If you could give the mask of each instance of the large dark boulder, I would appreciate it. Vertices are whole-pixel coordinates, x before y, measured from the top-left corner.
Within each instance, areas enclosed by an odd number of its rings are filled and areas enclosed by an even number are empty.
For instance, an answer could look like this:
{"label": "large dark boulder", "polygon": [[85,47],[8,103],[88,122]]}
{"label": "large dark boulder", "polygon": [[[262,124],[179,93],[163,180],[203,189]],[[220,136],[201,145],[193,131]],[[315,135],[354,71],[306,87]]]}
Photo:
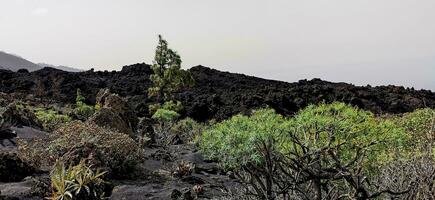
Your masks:
{"label": "large dark boulder", "polygon": [[105,128],[112,129],[119,132],[127,134],[133,137],[136,137],[136,133],[139,120],[134,111],[130,107],[126,100],[118,95],[110,93],[108,89],[101,89],[98,93],[96,98],[97,100],[96,104],[100,106],[100,110],[97,111],[88,121]]}
{"label": "large dark boulder", "polygon": [[35,173],[35,169],[31,166],[23,161],[14,153],[0,152],[0,182],[15,182],[20,181],[24,178],[34,173]]}
{"label": "large dark boulder", "polygon": [[42,129],[42,125],[41,123],[36,116],[32,111],[16,102],[12,102],[14,103],[11,103],[5,107],[0,107],[0,121],[3,121],[3,123],[7,123],[11,126],[15,126],[20,127],[25,126],[32,127],[40,129]]}
{"label": "large dark boulder", "polygon": [[121,116],[116,113],[112,109],[108,108],[102,108],[94,114],[88,121],[94,123],[99,126],[116,131],[127,134],[133,136],[133,131],[129,125],[121,118]]}

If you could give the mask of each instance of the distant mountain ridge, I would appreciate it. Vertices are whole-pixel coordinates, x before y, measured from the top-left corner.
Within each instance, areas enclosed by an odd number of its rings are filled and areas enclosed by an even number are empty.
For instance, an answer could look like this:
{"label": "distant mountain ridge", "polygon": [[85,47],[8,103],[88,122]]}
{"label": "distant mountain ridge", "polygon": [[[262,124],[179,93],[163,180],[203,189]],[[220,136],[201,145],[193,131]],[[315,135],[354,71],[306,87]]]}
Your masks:
{"label": "distant mountain ridge", "polygon": [[4,52],[0,51],[0,67],[4,69],[8,69],[12,71],[16,71],[20,69],[26,69],[30,71],[33,71],[38,70],[44,68],[40,66],[25,59],[18,56],[14,55]]}
{"label": "distant mountain ridge", "polygon": [[80,72],[85,70],[83,70],[71,67],[59,65],[58,66],[50,64],[44,63],[38,63],[38,65],[44,68],[45,67],[49,67],[59,69],[64,71],[73,72]]}
{"label": "distant mountain ridge", "polygon": [[64,71],[73,72],[79,72],[84,70],[82,70],[65,66],[57,66],[49,64],[44,63],[40,63],[36,64],[19,56],[8,53],[1,51],[0,52],[0,69],[5,69],[10,70],[15,72],[19,70],[20,69],[26,69],[29,71],[35,71],[41,69],[45,67],[49,67],[59,69]]}

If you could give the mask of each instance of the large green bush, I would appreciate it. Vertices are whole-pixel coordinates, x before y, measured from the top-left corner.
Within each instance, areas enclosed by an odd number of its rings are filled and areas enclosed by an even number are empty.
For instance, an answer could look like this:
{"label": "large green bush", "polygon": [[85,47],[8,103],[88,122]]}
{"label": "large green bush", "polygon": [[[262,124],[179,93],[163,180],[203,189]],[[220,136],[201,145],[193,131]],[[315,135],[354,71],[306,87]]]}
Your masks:
{"label": "large green bush", "polygon": [[[367,158],[370,162],[385,162],[393,157],[404,143],[409,140],[409,135],[396,126],[391,121],[387,120],[378,119],[370,112],[357,109],[342,103],[335,103],[331,104],[321,104],[317,106],[309,106],[299,112],[292,118],[285,118],[270,109],[255,110],[251,116],[237,115],[228,120],[224,121],[213,126],[203,134],[200,144],[203,151],[208,157],[220,159],[225,167],[237,167],[248,162],[261,162],[255,148],[256,142],[271,139],[273,140],[277,148],[281,153],[288,154],[295,150],[294,138],[300,139],[303,144],[317,148],[322,148],[328,145],[337,147],[345,160],[349,161],[358,149],[363,148],[368,149]],[[333,137],[332,144],[329,139]]]}
{"label": "large green bush", "polygon": [[[315,106],[312,105],[298,112],[293,118],[289,119],[289,126],[287,126],[289,133],[292,137],[298,138],[300,142],[315,149],[326,148],[336,148],[343,162],[351,162],[357,152],[360,151],[365,151],[364,162],[372,167],[375,167],[392,160],[399,156],[405,144],[411,138],[404,131],[389,120],[379,119],[375,117],[373,113],[355,108],[342,103],[333,103],[331,104],[322,104]],[[288,151],[295,151],[293,142],[289,147]]]}
{"label": "large green bush", "polygon": [[381,166],[399,157],[410,138],[409,134],[390,120],[376,118],[372,113],[355,108],[342,103],[334,103],[308,106],[290,118],[283,117],[270,109],[263,109],[255,111],[249,116],[237,115],[230,119],[214,125],[203,133],[200,143],[200,148],[206,157],[219,160],[223,167],[234,170],[240,179],[249,185],[248,192],[262,199],[274,199],[281,195],[296,194],[309,199],[331,199],[344,195],[351,197],[364,199],[375,198],[382,194],[372,187],[363,177],[378,174]]}
{"label": "large green bush", "polygon": [[250,162],[261,163],[262,159],[256,147],[257,142],[272,139],[277,146],[283,147],[289,144],[285,135],[287,132],[287,119],[276,113],[271,109],[262,109],[253,112],[251,116],[237,115],[228,120],[213,125],[203,133],[199,142],[201,149],[206,157],[214,159],[218,159],[225,168],[238,168]]}

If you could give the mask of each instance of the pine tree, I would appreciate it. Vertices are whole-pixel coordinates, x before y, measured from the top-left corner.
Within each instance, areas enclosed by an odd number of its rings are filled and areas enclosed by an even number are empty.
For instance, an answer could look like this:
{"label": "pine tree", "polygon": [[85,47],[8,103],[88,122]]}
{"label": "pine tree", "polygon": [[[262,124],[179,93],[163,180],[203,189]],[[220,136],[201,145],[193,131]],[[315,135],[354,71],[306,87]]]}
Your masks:
{"label": "pine tree", "polygon": [[174,93],[185,87],[190,87],[194,84],[194,80],[189,71],[181,69],[181,59],[177,52],[172,50],[168,46],[168,42],[159,35],[159,42],[155,52],[155,58],[152,67],[153,73],[150,78],[154,86],[148,89],[149,97],[156,97],[159,104],[162,104],[166,101],[174,101]]}

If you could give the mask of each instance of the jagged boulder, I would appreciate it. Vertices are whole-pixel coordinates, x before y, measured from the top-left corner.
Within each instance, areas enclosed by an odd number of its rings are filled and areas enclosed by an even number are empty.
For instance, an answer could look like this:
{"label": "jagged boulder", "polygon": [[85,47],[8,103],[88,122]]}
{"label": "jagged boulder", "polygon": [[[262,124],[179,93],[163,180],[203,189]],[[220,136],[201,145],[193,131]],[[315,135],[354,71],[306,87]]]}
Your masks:
{"label": "jagged boulder", "polygon": [[36,171],[33,167],[28,164],[24,162],[14,153],[0,152],[0,182],[13,182],[20,181],[24,178],[32,174]]}
{"label": "jagged boulder", "polygon": [[116,131],[127,134],[132,136],[134,135],[133,131],[129,125],[116,113],[111,109],[109,108],[102,108],[94,114],[89,120],[89,121],[94,123],[99,126]]}
{"label": "jagged boulder", "polygon": [[100,110],[97,111],[89,120],[97,125],[118,131],[129,135],[136,138],[136,132],[138,124],[138,118],[135,113],[124,99],[116,94],[112,94],[108,89],[101,89],[98,93],[96,99],[96,104],[100,106]]}
{"label": "jagged boulder", "polygon": [[11,129],[11,125],[5,120],[1,118],[0,119],[0,140],[14,138],[12,137],[16,137],[16,135]]}
{"label": "jagged boulder", "polygon": [[22,106],[18,103],[16,102],[12,102],[14,103],[11,103],[5,107],[1,107],[0,110],[0,120],[3,120],[4,123],[8,123],[10,126],[14,126],[18,127],[25,126],[31,127],[39,129],[42,129],[42,125],[41,123],[33,112],[27,108],[26,108]]}
{"label": "jagged boulder", "polygon": [[47,174],[42,176],[32,177],[27,177],[21,182],[4,183],[0,183],[0,200],[43,200],[47,197],[51,195],[50,179]]}

